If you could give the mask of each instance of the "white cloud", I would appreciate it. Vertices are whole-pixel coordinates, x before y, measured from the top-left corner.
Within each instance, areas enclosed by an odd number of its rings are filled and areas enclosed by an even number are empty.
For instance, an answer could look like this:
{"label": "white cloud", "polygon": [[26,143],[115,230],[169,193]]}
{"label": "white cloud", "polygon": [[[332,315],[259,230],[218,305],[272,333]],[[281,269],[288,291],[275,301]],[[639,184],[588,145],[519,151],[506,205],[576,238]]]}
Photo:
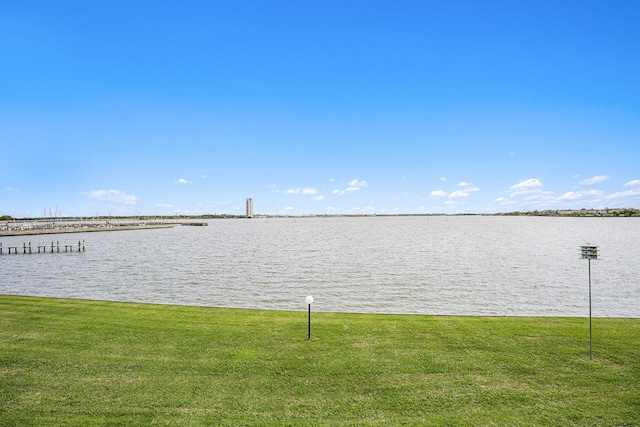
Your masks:
{"label": "white cloud", "polygon": [[633,180],[624,184],[625,187],[636,186],[640,186],[640,180]]}
{"label": "white cloud", "polygon": [[18,190],[10,186],[6,186],[8,187],[5,187],[4,191],[9,192],[14,192],[18,191]]}
{"label": "white cloud", "polygon": [[172,204],[167,204],[159,203],[155,205],[162,208],[173,208],[176,206]]}
{"label": "white cloud", "polygon": [[449,199],[462,198],[470,197],[470,193],[475,192],[481,190],[477,187],[472,186],[472,184],[462,181],[457,184],[460,189],[450,193],[440,190],[435,190],[430,193],[430,197],[436,197],[434,198],[443,197],[448,197]]}
{"label": "white cloud", "polygon": [[367,187],[368,185],[366,181],[362,180],[363,181],[358,181],[357,179],[353,179],[347,184],[351,187],[359,187],[357,188],[363,187]]}
{"label": "white cloud", "polygon": [[192,182],[183,178],[179,178],[175,183],[176,184],[188,184],[192,183]]}
{"label": "white cloud", "polygon": [[576,200],[582,197],[582,195],[578,192],[572,192],[572,191],[566,193],[558,198],[561,200]]}
{"label": "white cloud", "polygon": [[517,190],[530,189],[539,187],[543,186],[542,182],[540,180],[533,178],[532,178],[522,181],[521,181],[517,184],[511,186],[510,189],[513,190]]}
{"label": "white cloud", "polygon": [[94,190],[87,192],[81,193],[87,197],[95,199],[102,201],[109,201],[121,203],[126,204],[135,204],[139,198],[133,195],[129,195],[119,190],[111,190]]}
{"label": "white cloud", "polygon": [[317,190],[314,188],[309,187],[306,187],[302,188],[291,188],[285,191],[286,194],[293,194],[312,195],[317,194]]}
{"label": "white cloud", "polygon": [[616,199],[620,198],[639,197],[640,195],[640,188],[632,188],[632,189],[622,192],[617,192],[612,194],[607,197],[607,199]]}
{"label": "white cloud", "polygon": [[332,194],[339,195],[343,195],[347,192],[352,192],[357,191],[364,187],[368,187],[368,183],[364,180],[360,181],[357,179],[353,179],[347,183],[348,187],[344,190],[336,189],[332,191]]}
{"label": "white cloud", "polygon": [[439,180],[443,182],[446,182],[447,180],[447,178],[445,177],[441,177]]}
{"label": "white cloud", "polygon": [[461,190],[453,192],[448,196],[451,200],[451,198],[458,198],[465,197],[469,197],[470,194],[468,192]]}
{"label": "white cloud", "polygon": [[285,207],[283,210],[287,212],[294,211],[295,209],[294,207],[288,206],[290,207]]}
{"label": "white cloud", "polygon": [[527,199],[539,198],[543,195],[550,194],[552,193],[543,193],[539,187],[543,186],[542,182],[535,178],[531,178],[520,182],[510,187],[511,192],[510,197],[520,197],[527,196]]}
{"label": "white cloud", "polygon": [[607,175],[599,175],[588,179],[583,180],[579,182],[579,185],[591,185],[605,181],[611,178]]}
{"label": "white cloud", "polygon": [[598,196],[602,196],[603,195],[602,191],[594,190],[590,190],[586,191],[580,191],[576,192],[570,191],[559,197],[559,200],[575,200],[580,199],[584,197]]}
{"label": "white cloud", "polygon": [[321,195],[317,196],[312,199],[315,201],[319,201],[324,200],[325,196]]}
{"label": "white cloud", "polygon": [[458,187],[461,187],[461,190],[458,190],[453,192],[447,196],[451,199],[452,198],[465,198],[470,196],[470,193],[475,192],[481,190],[477,187],[474,187],[469,183],[462,181],[458,183]]}
{"label": "white cloud", "polygon": [[317,194],[317,190],[314,188],[305,187],[302,191],[302,194],[307,195],[312,195]]}

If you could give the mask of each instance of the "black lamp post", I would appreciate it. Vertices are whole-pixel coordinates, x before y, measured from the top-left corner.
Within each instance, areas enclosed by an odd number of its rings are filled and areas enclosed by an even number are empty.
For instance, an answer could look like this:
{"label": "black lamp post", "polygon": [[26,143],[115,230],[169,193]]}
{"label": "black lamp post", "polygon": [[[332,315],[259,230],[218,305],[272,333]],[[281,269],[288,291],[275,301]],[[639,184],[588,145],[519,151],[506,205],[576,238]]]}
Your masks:
{"label": "black lamp post", "polygon": [[312,296],[306,296],[305,301],[308,305],[308,340],[312,339],[311,338],[311,304],[312,304],[314,300]]}
{"label": "black lamp post", "polygon": [[587,245],[585,246],[581,246],[581,258],[588,260],[589,289],[589,330],[590,342],[589,351],[590,361],[592,358],[592,309],[591,286],[591,270],[590,263],[591,259],[596,260],[598,255],[598,246],[593,246]]}

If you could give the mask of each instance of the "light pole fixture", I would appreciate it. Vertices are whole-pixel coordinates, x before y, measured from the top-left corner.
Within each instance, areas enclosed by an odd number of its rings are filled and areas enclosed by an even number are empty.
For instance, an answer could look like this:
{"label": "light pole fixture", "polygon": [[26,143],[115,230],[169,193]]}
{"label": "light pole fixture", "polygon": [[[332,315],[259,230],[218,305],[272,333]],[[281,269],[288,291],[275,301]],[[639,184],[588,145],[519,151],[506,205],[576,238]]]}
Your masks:
{"label": "light pole fixture", "polygon": [[311,305],[314,301],[313,297],[309,295],[305,299],[305,301],[308,305],[308,340],[312,339],[311,338]]}
{"label": "light pole fixture", "polygon": [[587,259],[588,261],[589,290],[589,336],[590,340],[589,351],[590,361],[592,358],[592,309],[591,286],[591,273],[590,260],[597,260],[598,252],[598,247],[596,246],[586,245],[581,247],[581,259]]}

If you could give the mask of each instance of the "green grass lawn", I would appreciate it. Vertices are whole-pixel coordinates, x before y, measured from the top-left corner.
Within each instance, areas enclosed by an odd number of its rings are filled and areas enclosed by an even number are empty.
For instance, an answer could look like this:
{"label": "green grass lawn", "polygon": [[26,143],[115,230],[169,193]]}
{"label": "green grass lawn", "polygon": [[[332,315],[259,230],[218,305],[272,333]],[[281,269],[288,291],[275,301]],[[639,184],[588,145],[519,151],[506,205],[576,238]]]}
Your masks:
{"label": "green grass lawn", "polygon": [[312,341],[307,340],[307,313],[153,305],[0,296],[0,426],[116,426],[323,425],[475,425],[640,426],[640,319],[594,319],[593,361],[589,359],[588,318],[469,317],[312,313]]}

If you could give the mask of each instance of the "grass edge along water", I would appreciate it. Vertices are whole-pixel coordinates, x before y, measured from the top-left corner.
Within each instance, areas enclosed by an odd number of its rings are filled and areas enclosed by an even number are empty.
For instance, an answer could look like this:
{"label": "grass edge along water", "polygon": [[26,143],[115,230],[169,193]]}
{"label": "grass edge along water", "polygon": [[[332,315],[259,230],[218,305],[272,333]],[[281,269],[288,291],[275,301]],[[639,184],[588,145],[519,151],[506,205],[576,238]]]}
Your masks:
{"label": "grass edge along water", "polygon": [[229,425],[566,425],[640,426],[640,319],[594,318],[593,360],[589,360],[588,322],[585,318],[447,316],[313,313],[313,338],[307,340],[307,312],[273,311],[123,303],[32,297],[0,296],[0,426],[178,425],[183,426]]}

